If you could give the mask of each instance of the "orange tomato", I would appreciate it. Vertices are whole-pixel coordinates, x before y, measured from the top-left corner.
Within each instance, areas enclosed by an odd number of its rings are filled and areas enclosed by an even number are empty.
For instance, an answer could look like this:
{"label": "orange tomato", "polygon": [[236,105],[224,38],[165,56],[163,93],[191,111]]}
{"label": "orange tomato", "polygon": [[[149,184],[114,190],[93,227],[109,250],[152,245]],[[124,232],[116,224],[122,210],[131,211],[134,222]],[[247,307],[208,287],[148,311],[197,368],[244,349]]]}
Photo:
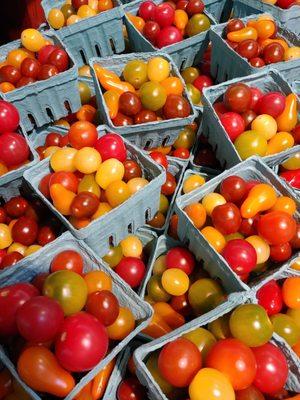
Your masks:
{"label": "orange tomato", "polygon": [[245,40],[251,39],[253,40],[257,40],[258,36],[258,34],[255,28],[251,27],[246,27],[237,31],[229,32],[227,35],[227,39],[233,42],[238,43],[242,42]]}
{"label": "orange tomato", "polygon": [[97,112],[96,108],[88,104],[85,104],[78,110],[76,114],[76,118],[80,121],[84,121],[93,122],[95,118]]}
{"label": "orange tomato", "polygon": [[283,284],[282,289],[283,298],[284,302],[287,306],[288,307],[292,309],[300,309],[300,277],[292,277],[286,279]]}
{"label": "orange tomato", "polygon": [[178,215],[174,214],[170,219],[169,225],[169,229],[168,234],[175,239],[179,238],[178,237],[177,231],[178,227]]}
{"label": "orange tomato", "polygon": [[205,224],[207,215],[206,211],[203,205],[199,203],[196,203],[186,206],[184,210],[188,216],[192,221],[196,228],[199,229]]}
{"label": "orange tomato", "polygon": [[92,395],[92,399],[95,400],[101,399],[105,391],[110,377],[112,372],[115,365],[115,359],[114,359],[108,363],[95,377],[92,382],[92,389],[91,391]]}
{"label": "orange tomato", "polygon": [[21,64],[25,58],[35,58],[33,54],[30,52],[24,50],[26,49],[14,49],[9,52],[6,60],[8,65],[12,65],[17,68],[20,69]]}
{"label": "orange tomato", "polygon": [[135,27],[138,31],[142,33],[145,25],[145,22],[141,17],[135,16],[129,13],[126,13],[127,18],[130,20],[130,21]]}
{"label": "orange tomato", "polygon": [[272,208],[271,210],[274,211],[282,211],[286,212],[291,215],[292,215],[295,213],[296,209],[296,204],[294,200],[287,196],[282,196],[278,198],[277,198],[276,202]]}
{"label": "orange tomato", "polygon": [[124,339],[127,335],[133,331],[135,327],[135,321],[134,317],[132,313],[128,308],[124,307],[120,307],[119,312],[119,314],[115,322],[111,325],[107,327],[107,331],[108,335],[111,340],[120,340]]}
{"label": "orange tomato", "polygon": [[300,356],[300,341],[298,341],[292,348],[295,353],[296,353],[299,358]]}
{"label": "orange tomato", "polygon": [[112,9],[114,6],[112,0],[100,0],[98,3],[98,11],[99,13],[105,11]]}
{"label": "orange tomato", "polygon": [[[182,95],[182,94],[184,87],[181,81],[178,77],[169,77],[159,83],[165,88],[167,96],[168,95],[172,94],[177,95]],[[179,11],[184,11],[182,10],[176,10]]]}
{"label": "orange tomato", "polygon": [[184,30],[189,20],[188,14],[183,10],[181,9],[177,9],[175,10],[174,21],[174,25],[180,30]]}
{"label": "orange tomato", "polygon": [[119,108],[119,100],[121,93],[115,90],[107,90],[104,94],[103,96],[107,107],[108,109],[110,118],[113,119],[115,118],[118,112]]}
{"label": "orange tomato", "polygon": [[0,176],[1,176],[5,175],[8,171],[8,168],[4,164],[0,162]]}
{"label": "orange tomato", "polygon": [[276,119],[277,124],[278,128],[278,131],[285,132],[290,132],[294,129],[297,124],[298,120],[297,108],[298,108],[297,98],[297,94],[291,93],[286,98],[286,103],[285,108],[281,115],[279,115]]}
{"label": "orange tomato", "polygon": [[73,216],[71,216],[69,220],[72,225],[77,229],[81,229],[86,227],[87,226],[88,226],[91,221],[90,219],[86,218],[77,218]]}
{"label": "orange tomato", "polygon": [[259,39],[258,42],[263,50],[267,45],[274,43],[278,43],[282,45],[285,51],[286,50],[290,47],[289,46],[288,44],[283,38],[273,39],[267,38],[269,39]]}
{"label": "orange tomato", "polygon": [[50,188],[50,195],[53,202],[54,207],[62,214],[66,216],[70,215],[71,211],[71,206],[72,202],[76,196],[76,194],[69,190],[65,189],[65,187],[60,184],[53,184]]}
{"label": "orange tomato", "polygon": [[0,91],[4,93],[10,92],[11,91],[15,89],[15,86],[12,84],[8,82],[2,82],[0,85]]}
{"label": "orange tomato", "polygon": [[251,21],[246,25],[252,27],[256,29],[258,36],[258,38],[263,39],[267,39],[271,37],[275,32],[276,27],[274,21],[272,20],[268,20],[260,19],[262,20],[255,21]]}
{"label": "orange tomato", "polygon": [[84,279],[87,285],[88,290],[88,294],[103,290],[106,290],[111,291],[112,289],[112,280],[110,276],[104,272],[102,271],[92,271],[85,274]]}
{"label": "orange tomato", "polygon": [[224,248],[226,244],[226,240],[224,236],[216,229],[214,227],[208,226],[201,230],[201,232],[204,237],[213,248],[219,253],[221,253]]}

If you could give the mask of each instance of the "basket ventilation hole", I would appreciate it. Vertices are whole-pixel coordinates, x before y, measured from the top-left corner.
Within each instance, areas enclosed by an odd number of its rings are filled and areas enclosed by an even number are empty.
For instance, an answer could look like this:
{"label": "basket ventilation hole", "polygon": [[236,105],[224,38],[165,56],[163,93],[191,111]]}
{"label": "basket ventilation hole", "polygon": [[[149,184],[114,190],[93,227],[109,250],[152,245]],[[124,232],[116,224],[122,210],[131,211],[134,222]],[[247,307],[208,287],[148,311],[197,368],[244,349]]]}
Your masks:
{"label": "basket ventilation hole", "polygon": [[69,113],[71,113],[72,112],[70,104],[68,100],[65,100],[64,105],[66,109],[68,112]]}
{"label": "basket ventilation hole", "polygon": [[162,145],[162,146],[166,146],[170,139],[170,137],[168,136],[163,140]]}
{"label": "basket ventilation hole", "polygon": [[130,223],[127,228],[129,234],[130,232],[130,234],[133,233],[133,223]]}
{"label": "basket ventilation hole", "polygon": [[30,121],[33,127],[36,128],[37,126],[34,116],[32,114],[28,114],[28,118]]}
{"label": "basket ventilation hole", "polygon": [[115,245],[115,243],[113,242],[115,242],[114,239],[113,235],[112,234],[109,238],[109,245],[114,247]]}
{"label": "basket ventilation hole", "polygon": [[46,112],[48,116],[51,120],[54,120],[54,118],[52,110],[48,107],[46,107]]}
{"label": "basket ventilation hole", "polygon": [[181,62],[180,68],[178,68],[180,72],[183,68],[184,70],[184,64],[186,63],[186,59],[183,59]]}
{"label": "basket ventilation hole", "polygon": [[145,212],[145,222],[148,222],[151,218],[151,214],[150,209],[147,209]]}
{"label": "basket ventilation hole", "polygon": [[83,50],[79,50],[82,60],[84,64],[88,64],[88,62],[87,61]]}
{"label": "basket ventilation hole", "polygon": [[114,40],[111,38],[109,39],[111,40],[109,40],[111,48],[113,53],[116,53],[116,49]]}
{"label": "basket ventilation hole", "polygon": [[101,57],[101,52],[99,47],[97,43],[95,46],[95,50],[98,57]]}
{"label": "basket ventilation hole", "polygon": [[151,148],[152,144],[152,140],[148,140],[145,145],[144,148],[146,150],[150,148]]}

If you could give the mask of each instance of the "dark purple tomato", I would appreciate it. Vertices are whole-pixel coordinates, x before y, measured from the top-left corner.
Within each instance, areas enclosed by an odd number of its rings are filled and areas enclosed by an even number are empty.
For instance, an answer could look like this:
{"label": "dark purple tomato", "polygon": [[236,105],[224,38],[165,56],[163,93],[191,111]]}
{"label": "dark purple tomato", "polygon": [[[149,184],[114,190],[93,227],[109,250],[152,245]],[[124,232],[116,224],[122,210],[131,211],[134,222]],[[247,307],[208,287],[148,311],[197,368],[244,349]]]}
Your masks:
{"label": "dark purple tomato", "polygon": [[113,324],[117,318],[119,314],[119,304],[118,300],[115,295],[111,292],[107,290],[102,290],[89,294],[86,305],[86,311],[91,314],[95,316],[99,321],[103,323],[104,326],[108,326]]}
{"label": "dark purple tomato", "polygon": [[15,196],[5,203],[4,208],[5,212],[12,218],[18,218],[22,216],[28,208],[28,203],[26,199],[21,196]]}
{"label": "dark purple tomato", "polygon": [[35,343],[51,341],[57,336],[64,320],[64,313],[61,307],[57,301],[51,298],[44,296],[35,296],[27,301],[25,304],[18,309],[16,320],[19,333],[28,341]]}
{"label": "dark purple tomato", "polygon": [[250,107],[252,96],[251,89],[245,84],[241,83],[237,83],[230,86],[226,91],[223,98],[226,107],[230,110],[235,112],[240,113],[247,111]]}
{"label": "dark purple tomato", "polygon": [[237,31],[243,29],[245,26],[244,22],[240,19],[232,19],[227,23],[226,28],[226,33],[228,34],[230,32]]}
{"label": "dark purple tomato", "polygon": [[140,98],[134,93],[128,92],[124,92],[126,93],[122,93],[119,99],[119,111],[125,115],[130,117],[135,115],[139,113],[142,109],[142,104]]}
{"label": "dark purple tomato", "polygon": [[13,252],[5,254],[3,258],[2,257],[1,268],[2,269],[13,266],[14,265],[24,258],[23,255],[16,251]]}
{"label": "dark purple tomato", "polygon": [[130,286],[134,288],[138,287],[141,283],[145,275],[146,270],[145,265],[141,259],[134,257],[124,257],[115,268],[115,272]]}
{"label": "dark purple tomato", "polygon": [[184,118],[190,115],[191,111],[191,108],[188,101],[183,97],[179,95],[171,94],[167,97],[165,104],[163,108],[163,112],[164,116],[168,119],[179,118]]}
{"label": "dark purple tomato", "polygon": [[92,216],[97,210],[99,205],[99,199],[94,193],[88,192],[81,192],[76,195],[76,196],[72,202],[71,205],[70,209],[71,215],[77,218],[88,218]]}
{"label": "dark purple tomato", "polygon": [[112,120],[113,125],[118,126],[124,126],[133,125],[133,119],[119,112],[118,112],[115,118],[113,119]]}
{"label": "dark purple tomato", "polygon": [[14,241],[22,244],[26,246],[30,246],[31,245],[36,241],[38,233],[38,227],[37,223],[33,218],[25,216],[21,216],[18,220],[13,226],[12,231],[12,237]]}
{"label": "dark purple tomato", "polygon": [[241,239],[235,239],[228,242],[222,251],[222,255],[229,265],[233,270],[235,272],[239,275],[247,274],[253,270],[256,266],[257,259],[257,255],[254,247],[249,243],[245,240]]}
{"label": "dark purple tomato", "polygon": [[171,26],[174,20],[175,11],[171,5],[166,3],[161,3],[154,8],[154,21],[158,23],[161,28]]}
{"label": "dark purple tomato", "polygon": [[250,128],[251,124],[253,121],[257,116],[257,114],[252,110],[248,110],[241,114],[242,119],[243,118],[245,126],[245,130],[247,130],[247,128]]}
{"label": "dark purple tomato", "polygon": [[271,281],[262,286],[257,292],[256,296],[258,301],[258,304],[265,308],[269,316],[280,313],[283,307],[283,300],[281,288],[275,280],[271,280]]}
{"label": "dark purple tomato", "polygon": [[263,58],[266,64],[276,63],[284,60],[284,50],[283,46],[279,43],[271,43],[266,46],[263,51]]}
{"label": "dark purple tomato", "polygon": [[67,70],[69,66],[69,57],[65,50],[59,48],[59,49],[54,50],[49,56],[47,62],[53,66],[55,66],[59,72],[62,72]]}
{"label": "dark purple tomato", "polygon": [[252,66],[256,68],[260,68],[264,66],[265,66],[265,61],[260,57],[253,57],[255,58],[251,58],[249,61]]}
{"label": "dark purple tomato", "polygon": [[123,178],[124,181],[127,182],[131,179],[139,177],[142,177],[142,172],[141,168],[137,162],[133,160],[129,159],[127,161],[126,159],[123,163],[125,170]]}
{"label": "dark purple tomato", "polygon": [[236,141],[235,140],[239,135],[245,131],[245,124],[244,120],[241,115],[235,112],[229,112],[222,114],[220,117],[220,121],[229,137],[232,142]]}
{"label": "dark purple tomato", "polygon": [[134,118],[134,123],[137,124],[147,123],[150,122],[157,121],[157,116],[155,112],[150,110],[141,110]]}
{"label": "dark purple tomato", "polygon": [[182,247],[174,247],[168,251],[166,255],[166,264],[167,268],[175,268],[180,269],[186,273],[188,275],[189,275],[193,272],[196,262],[195,264],[195,259],[193,254],[187,249]]}
{"label": "dark purple tomato", "polygon": [[227,203],[217,206],[214,208],[211,216],[214,227],[220,232],[224,235],[228,235],[234,233],[238,231],[241,224],[242,220],[239,209],[234,203],[227,202]]}
{"label": "dark purple tomato", "polygon": [[156,43],[157,38],[158,34],[160,31],[160,27],[158,23],[154,21],[147,21],[144,27],[143,32],[144,35],[146,39],[148,39],[151,43],[155,45]]}
{"label": "dark purple tomato", "polygon": [[23,76],[35,79],[37,79],[41,68],[41,64],[38,60],[34,59],[27,57],[29,58],[25,58],[21,64],[21,73]]}
{"label": "dark purple tomato", "polygon": [[148,21],[154,20],[156,5],[153,1],[148,0],[143,2],[139,5],[138,15],[142,18],[147,22]]}
{"label": "dark purple tomato", "polygon": [[243,178],[233,175],[229,177],[224,179],[221,184],[220,188],[220,192],[221,194],[228,202],[239,203],[243,200],[247,193],[246,183]]}
{"label": "dark purple tomato", "polygon": [[248,59],[248,60],[258,56],[259,50],[259,46],[257,42],[257,41],[250,39],[246,40],[245,40],[238,44],[237,48],[236,49],[237,53],[241,56]]}
{"label": "dark purple tomato", "polygon": [[156,45],[158,48],[162,48],[179,42],[183,40],[183,36],[179,29],[174,26],[168,26],[162,29],[161,29],[156,38]]}
{"label": "dark purple tomato", "polygon": [[8,82],[14,85],[21,79],[21,74],[19,70],[15,67],[11,65],[4,65],[0,70],[0,82]]}
{"label": "dark purple tomato", "polygon": [[59,72],[58,68],[56,66],[48,64],[43,64],[40,69],[38,77],[39,80],[45,80],[50,78],[58,74]]}
{"label": "dark purple tomato", "polygon": [[203,13],[205,6],[202,0],[189,0],[186,10],[185,10],[189,16],[190,17],[194,15],[195,14],[199,14]]}

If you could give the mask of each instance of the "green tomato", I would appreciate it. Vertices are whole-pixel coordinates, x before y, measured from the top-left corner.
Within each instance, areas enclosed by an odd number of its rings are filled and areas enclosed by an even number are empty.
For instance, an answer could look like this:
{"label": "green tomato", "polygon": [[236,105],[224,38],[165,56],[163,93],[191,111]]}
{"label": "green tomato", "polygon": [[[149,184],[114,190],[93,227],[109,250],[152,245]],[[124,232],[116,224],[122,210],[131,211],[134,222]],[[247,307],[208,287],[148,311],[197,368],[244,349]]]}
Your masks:
{"label": "green tomato", "polygon": [[292,309],[288,308],[286,314],[289,316],[294,320],[299,328],[300,330],[300,309]]}
{"label": "green tomato", "polygon": [[167,97],[165,88],[157,82],[146,82],[141,86],[140,91],[140,97],[143,107],[147,109],[152,111],[156,111],[162,108],[164,105],[166,101]]}
{"label": "green tomato", "polygon": [[173,145],[175,149],[182,148],[190,149],[193,145],[195,141],[196,137],[196,133],[192,128],[186,127],[179,133],[179,134],[176,140]]}
{"label": "green tomato", "polygon": [[267,141],[263,134],[259,133],[260,132],[249,130],[251,131],[246,131],[239,135],[235,141],[234,145],[238,153],[242,160],[245,160],[250,157],[254,155],[265,156],[267,149]]}
{"label": "green tomato", "polygon": [[255,304],[247,304],[239,306],[235,309],[231,315],[229,325],[230,323],[230,329],[232,334],[235,338],[240,340],[248,346],[251,347],[256,347],[261,346],[265,344],[271,339],[273,332],[273,326],[265,310],[262,306]]}
{"label": "green tomato", "polygon": [[188,293],[188,299],[191,306],[196,314],[199,315],[206,313],[213,309],[223,300],[224,296],[223,291],[221,287],[217,282],[212,279],[208,278],[205,278],[196,280],[190,287]]}
{"label": "green tomato", "polygon": [[300,340],[300,329],[294,319],[288,315],[282,314],[283,313],[279,313],[272,316],[271,317],[271,321],[273,325],[274,329],[275,332],[280,336],[292,347]]}
{"label": "green tomato", "polygon": [[199,103],[201,99],[201,93],[193,84],[189,83],[186,86],[192,102],[195,105]]}
{"label": "green tomato", "polygon": [[202,14],[195,14],[190,19],[186,27],[186,34],[189,36],[193,36],[208,30],[209,29],[211,24],[210,21],[206,15]]}
{"label": "green tomato", "polygon": [[204,362],[207,356],[207,355],[211,349],[217,341],[213,334],[208,330],[200,327],[194,330],[183,335],[184,337],[194,343],[198,348],[201,353],[202,359]]}
{"label": "green tomato", "polygon": [[166,264],[166,255],[161,255],[155,260],[153,268],[153,275],[162,275],[165,270],[167,269]]}
{"label": "green tomato", "polygon": [[231,337],[230,327],[229,326],[230,316],[231,315],[227,314],[223,316],[222,316],[208,324],[208,328],[211,333],[219,340],[224,339]]}
{"label": "green tomato", "polygon": [[147,63],[141,60],[132,60],[127,63],[123,71],[124,80],[130,83],[135,87],[133,88],[139,89],[144,83],[148,81],[147,68]]}
{"label": "green tomato", "polygon": [[165,215],[167,213],[169,206],[169,201],[167,197],[165,195],[161,194],[160,195],[159,212],[160,212]]}
{"label": "green tomato", "polygon": [[184,80],[186,84],[191,83],[193,83],[196,78],[200,75],[199,72],[199,70],[195,67],[186,67],[181,73],[182,77]]}
{"label": "green tomato", "polygon": [[123,253],[122,250],[121,245],[119,245],[115,247],[111,246],[109,251],[108,252],[103,258],[104,261],[112,268],[116,267],[119,263],[123,257]]}
{"label": "green tomato", "polygon": [[74,314],[80,311],[84,308],[87,298],[88,292],[86,283],[82,276],[72,271],[66,270],[61,270],[51,274],[46,278],[43,289],[43,295],[53,298],[57,300],[61,306],[66,316]]}
{"label": "green tomato", "polygon": [[147,285],[147,291],[149,296],[156,302],[167,302],[170,300],[171,296],[166,292],[162,286],[161,281],[161,276],[159,275],[153,275],[150,279]]}

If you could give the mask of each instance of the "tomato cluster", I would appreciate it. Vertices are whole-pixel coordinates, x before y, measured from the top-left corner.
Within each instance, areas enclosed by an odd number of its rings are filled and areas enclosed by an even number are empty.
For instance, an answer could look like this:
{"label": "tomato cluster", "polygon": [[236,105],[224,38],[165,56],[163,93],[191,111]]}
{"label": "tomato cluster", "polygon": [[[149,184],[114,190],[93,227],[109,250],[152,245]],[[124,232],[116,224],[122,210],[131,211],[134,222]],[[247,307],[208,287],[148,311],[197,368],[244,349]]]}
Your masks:
{"label": "tomato cluster", "polygon": [[156,259],[153,267],[152,276],[148,282],[147,286],[146,299],[152,306],[154,310],[154,315],[150,324],[143,332],[148,335],[154,338],[160,337],[185,324],[185,322],[209,311],[213,309],[224,300],[225,296],[223,289],[217,282],[209,277],[204,270],[200,268],[191,252],[186,247],[173,247]]}
{"label": "tomato cluster", "polygon": [[162,48],[182,41],[185,38],[193,36],[206,31],[210,28],[211,23],[209,19],[204,13],[205,6],[202,0],[180,0],[173,2],[164,2],[157,5],[151,0],[146,0],[140,4],[138,12],[138,17],[127,14],[129,18],[151,44],[158,48]]}
{"label": "tomato cluster", "polygon": [[275,5],[283,9],[288,9],[293,6],[298,5],[299,7],[300,3],[299,0],[263,0],[263,2],[268,4]]}
{"label": "tomato cluster", "polygon": [[290,277],[283,280],[272,280],[267,283],[258,290],[256,296],[260,305],[264,307],[269,316],[273,326],[274,331],[286,341],[293,349],[298,356],[300,356],[300,287],[300,277]]}
{"label": "tomato cluster", "polygon": [[66,1],[60,8],[54,8],[50,10],[48,14],[47,19],[51,28],[56,29],[56,30],[62,28],[62,27],[71,25],[83,19],[89,18],[94,16],[100,13],[114,8],[114,4],[112,0],[74,0],[70,1]]}
{"label": "tomato cluster", "polygon": [[200,231],[204,237],[215,250],[222,255],[225,260],[233,270],[243,281],[248,281],[251,273],[258,274],[266,270],[271,262],[284,262],[290,258],[293,250],[299,249],[299,226],[293,216],[296,210],[296,204],[294,200],[286,196],[278,196],[274,189],[271,185],[254,181],[246,181],[238,176],[230,176],[222,181],[219,189],[220,193],[215,192],[205,195],[200,203],[192,203],[185,207],[185,211],[192,222]]}
{"label": "tomato cluster", "polygon": [[300,47],[296,46],[290,46],[286,39],[278,35],[278,28],[276,22],[270,17],[262,16],[255,20],[250,20],[245,24],[241,19],[233,19],[228,22],[224,33],[227,44],[235,50],[241,57],[246,58],[253,67],[260,68],[270,64],[297,59],[300,58]]}
{"label": "tomato cluster", "polygon": [[28,85],[40,80],[45,80],[65,71],[69,68],[69,57],[65,50],[56,45],[52,44],[49,40],[44,38],[40,32],[34,29],[25,29],[21,35],[21,42],[23,47],[11,50],[7,55],[6,59],[1,63],[0,74],[0,91],[4,92],[9,92],[17,88]]}
{"label": "tomato cluster", "polygon": [[[281,164],[280,169],[279,176],[285,180],[287,182],[294,188],[298,190],[300,190],[300,152],[297,152],[296,154]],[[298,124],[294,130],[294,135],[296,141],[296,135],[300,133],[300,124],[299,126]]]}
{"label": "tomato cluster", "polygon": [[52,201],[54,206],[62,215],[70,217],[70,221],[76,229],[80,229],[87,226],[90,222],[100,217],[121,204],[138,191],[148,184],[148,180],[143,177],[143,172],[139,164],[135,161],[127,158],[127,151],[123,139],[118,135],[110,133],[98,138],[98,133],[95,126],[87,121],[79,121],[72,124],[66,136],[50,133],[46,139],[46,146],[50,145],[44,152],[45,157],[50,155],[50,165],[53,171],[42,178],[39,185],[39,189],[45,197]]}
{"label": "tomato cluster", "polygon": [[212,321],[207,327],[199,327],[170,342],[162,347],[158,352],[151,353],[146,365],[163,392],[169,398],[175,398],[195,400],[220,399],[232,400],[261,399],[276,399],[275,394],[282,392],[288,394],[284,389],[288,374],[288,364],[284,354],[280,349],[269,342],[273,332],[272,324],[264,308],[259,305],[247,304],[238,307],[231,313]]}
{"label": "tomato cluster", "polygon": [[[54,395],[60,397],[65,397],[73,388],[76,380],[72,374],[92,370],[106,355],[111,341],[119,341],[125,338],[135,327],[135,318],[128,308],[120,306],[117,298],[112,291],[112,278],[104,272],[99,270],[94,270],[84,273],[84,261],[81,255],[77,251],[70,249],[59,253],[52,259],[49,272],[36,276],[31,283],[22,282],[4,287],[0,289],[0,322],[0,336],[13,341],[12,350],[17,358],[17,369],[22,380],[34,390]],[[21,345],[19,353],[15,346],[18,341]]]}
{"label": "tomato cluster", "polygon": [[123,81],[116,73],[104,68],[98,64],[94,64],[94,68],[98,79],[101,86],[105,92],[103,96],[112,122],[114,126],[126,126],[136,124],[140,124],[157,121],[163,119],[184,118],[189,116],[192,110],[188,101],[183,95],[184,90],[184,86],[179,78],[171,75],[171,65],[164,57],[153,57],[147,62],[137,59],[128,62],[125,66],[122,73]]}
{"label": "tomato cluster", "polygon": [[280,92],[273,92],[263,93],[258,87],[251,87],[243,83],[237,83],[228,87],[223,96],[223,102],[216,102],[213,106],[220,119],[220,121],[242,160],[244,160],[253,155],[266,156],[272,155],[286,150],[298,144],[297,129],[298,117],[297,110],[298,104],[296,95],[292,93],[286,96]]}

